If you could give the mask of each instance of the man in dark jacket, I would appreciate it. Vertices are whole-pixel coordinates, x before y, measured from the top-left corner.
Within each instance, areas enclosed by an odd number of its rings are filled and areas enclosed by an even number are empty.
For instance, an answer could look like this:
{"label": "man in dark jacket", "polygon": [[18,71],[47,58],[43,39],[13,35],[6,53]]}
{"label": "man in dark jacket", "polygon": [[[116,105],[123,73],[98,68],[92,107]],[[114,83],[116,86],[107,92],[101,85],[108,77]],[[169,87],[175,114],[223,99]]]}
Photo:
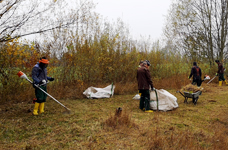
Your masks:
{"label": "man in dark jacket", "polygon": [[201,77],[202,74],[201,71],[200,67],[198,67],[196,62],[193,62],[193,66],[191,70],[191,72],[189,78],[190,79],[193,75],[193,79],[192,83],[193,85],[197,84],[198,87],[200,87],[202,82]]}
{"label": "man in dark jacket", "polygon": [[[32,74],[33,84],[35,84],[37,85],[46,92],[47,91],[47,87],[46,86],[47,80],[53,81],[54,79],[55,78],[48,77],[47,74],[47,69],[46,69],[49,63],[48,59],[45,58],[47,57],[42,57],[41,59],[40,57],[39,63],[38,63],[34,66],[32,70]],[[47,95],[42,91],[34,86],[35,88],[35,93],[37,100],[36,100],[33,112],[33,115],[38,115],[38,110],[39,108],[39,113],[43,113],[44,111],[44,102],[46,102],[46,99]]]}
{"label": "man in dark jacket", "polygon": [[216,76],[219,76],[219,86],[222,86],[222,81],[226,81],[225,82],[227,86],[228,84],[224,77],[224,70],[225,70],[222,64],[222,63],[219,62],[219,60],[215,60],[215,61],[218,65],[218,72],[217,70]]}
{"label": "man in dark jacket", "polygon": [[150,110],[150,95],[149,88],[153,89],[153,84],[151,78],[150,72],[149,70],[150,62],[148,61],[143,61],[143,65],[142,66],[138,68],[137,73],[138,89],[141,96],[140,98],[140,102],[139,107],[142,111],[145,107],[145,112],[152,112],[154,111]]}

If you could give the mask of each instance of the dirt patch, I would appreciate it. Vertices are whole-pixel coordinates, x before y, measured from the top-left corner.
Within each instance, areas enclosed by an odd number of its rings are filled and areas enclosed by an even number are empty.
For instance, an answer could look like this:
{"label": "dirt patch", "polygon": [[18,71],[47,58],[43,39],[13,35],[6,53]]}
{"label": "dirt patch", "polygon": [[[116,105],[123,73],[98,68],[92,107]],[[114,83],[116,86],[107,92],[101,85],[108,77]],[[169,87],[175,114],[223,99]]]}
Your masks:
{"label": "dirt patch", "polygon": [[218,102],[215,100],[208,100],[208,102]]}

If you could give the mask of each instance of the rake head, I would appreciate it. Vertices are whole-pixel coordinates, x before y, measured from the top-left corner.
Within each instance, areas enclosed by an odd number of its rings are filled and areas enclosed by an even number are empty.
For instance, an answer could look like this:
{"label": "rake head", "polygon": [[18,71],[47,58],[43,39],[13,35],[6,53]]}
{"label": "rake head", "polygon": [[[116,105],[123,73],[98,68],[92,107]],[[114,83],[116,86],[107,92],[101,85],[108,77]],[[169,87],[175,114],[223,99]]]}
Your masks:
{"label": "rake head", "polygon": [[204,80],[210,80],[210,76],[206,75],[204,76]]}
{"label": "rake head", "polygon": [[21,78],[28,79],[28,77],[21,71],[20,71],[16,74]]}

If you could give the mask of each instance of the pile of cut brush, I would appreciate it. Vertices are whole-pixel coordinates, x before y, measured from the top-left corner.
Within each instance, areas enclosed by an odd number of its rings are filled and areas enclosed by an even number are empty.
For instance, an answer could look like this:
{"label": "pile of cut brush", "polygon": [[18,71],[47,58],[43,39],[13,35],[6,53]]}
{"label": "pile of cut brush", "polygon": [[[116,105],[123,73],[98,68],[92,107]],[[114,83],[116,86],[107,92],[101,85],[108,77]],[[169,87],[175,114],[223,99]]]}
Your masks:
{"label": "pile of cut brush", "polygon": [[185,92],[183,91],[191,93],[195,93],[199,91],[202,91],[204,89],[202,87],[198,87],[195,85],[189,84],[185,86],[179,91]]}

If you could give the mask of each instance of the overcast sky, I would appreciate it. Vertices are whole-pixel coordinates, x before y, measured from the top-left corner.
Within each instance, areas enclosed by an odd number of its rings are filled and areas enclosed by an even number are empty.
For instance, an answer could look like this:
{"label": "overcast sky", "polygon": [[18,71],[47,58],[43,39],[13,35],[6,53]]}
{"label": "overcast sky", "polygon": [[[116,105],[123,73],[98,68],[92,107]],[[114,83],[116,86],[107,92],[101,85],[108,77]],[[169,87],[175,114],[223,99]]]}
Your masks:
{"label": "overcast sky", "polygon": [[113,21],[117,19],[117,18],[121,18],[122,19],[124,23],[128,25],[132,36],[139,39],[140,35],[148,37],[150,35],[151,39],[155,40],[160,38],[165,21],[165,17],[167,14],[172,0],[93,0],[97,5],[95,11],[102,15],[103,17],[109,19],[107,20]]}

